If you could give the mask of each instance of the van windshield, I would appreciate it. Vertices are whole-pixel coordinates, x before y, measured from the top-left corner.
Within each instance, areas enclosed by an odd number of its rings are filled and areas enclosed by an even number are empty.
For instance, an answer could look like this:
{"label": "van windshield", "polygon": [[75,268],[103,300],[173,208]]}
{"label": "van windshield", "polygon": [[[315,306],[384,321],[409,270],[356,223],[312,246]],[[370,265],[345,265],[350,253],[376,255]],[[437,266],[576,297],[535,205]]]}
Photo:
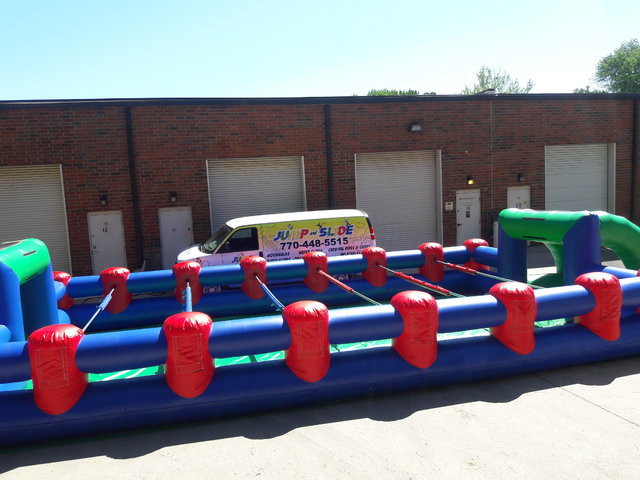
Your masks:
{"label": "van windshield", "polygon": [[219,244],[227,237],[232,230],[229,226],[225,224],[212,236],[206,241],[202,244],[201,248],[202,252],[209,254],[214,253]]}

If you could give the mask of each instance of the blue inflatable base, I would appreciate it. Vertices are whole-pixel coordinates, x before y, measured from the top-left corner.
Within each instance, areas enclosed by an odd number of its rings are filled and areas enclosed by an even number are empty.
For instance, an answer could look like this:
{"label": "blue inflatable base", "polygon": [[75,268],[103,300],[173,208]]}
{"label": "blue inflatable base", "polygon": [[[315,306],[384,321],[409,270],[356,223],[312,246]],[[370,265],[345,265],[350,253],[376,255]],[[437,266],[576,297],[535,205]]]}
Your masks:
{"label": "blue inflatable base", "polygon": [[0,445],[6,446],[29,442],[187,421],[194,421],[291,407],[359,396],[488,379],[636,355],[640,354],[640,317],[636,315],[622,321],[622,335],[616,342],[607,342],[577,324],[536,330],[536,349],[528,355],[514,354],[491,336],[465,338],[438,342],[439,351],[436,362],[428,369],[419,369],[408,364],[390,346],[331,354],[331,367],[326,377],[317,383],[306,383],[294,376],[283,361],[219,367],[208,389],[196,399],[183,399],[171,391],[162,376],[92,383],[73,409],[61,415],[51,416],[40,411],[33,402],[31,391],[0,392]]}

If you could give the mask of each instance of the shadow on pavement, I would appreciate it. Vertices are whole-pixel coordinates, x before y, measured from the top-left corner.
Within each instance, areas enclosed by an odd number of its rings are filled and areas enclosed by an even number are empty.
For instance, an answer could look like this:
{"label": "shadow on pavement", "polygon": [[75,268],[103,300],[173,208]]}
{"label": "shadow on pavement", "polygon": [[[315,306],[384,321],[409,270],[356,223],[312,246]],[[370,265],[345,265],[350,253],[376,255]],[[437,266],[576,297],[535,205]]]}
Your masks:
{"label": "shadow on pavement", "polygon": [[20,467],[102,456],[118,459],[129,459],[143,456],[169,446],[196,443],[238,437],[260,440],[275,438],[302,427],[367,418],[377,421],[390,422],[406,418],[419,411],[474,402],[507,403],[526,393],[577,384],[590,385],[608,385],[617,378],[640,373],[640,362],[634,357],[489,381],[485,381],[398,393],[365,397],[337,402],[224,419],[139,430],[24,446],[0,451],[0,474]]}
{"label": "shadow on pavement", "polygon": [[[541,243],[537,242],[531,242],[531,245],[527,249],[527,267],[531,268],[554,267],[555,263],[551,254],[547,247]],[[619,262],[619,258],[616,253],[609,249],[602,247],[601,250],[601,254],[602,262]],[[619,266],[622,266],[621,261]]]}

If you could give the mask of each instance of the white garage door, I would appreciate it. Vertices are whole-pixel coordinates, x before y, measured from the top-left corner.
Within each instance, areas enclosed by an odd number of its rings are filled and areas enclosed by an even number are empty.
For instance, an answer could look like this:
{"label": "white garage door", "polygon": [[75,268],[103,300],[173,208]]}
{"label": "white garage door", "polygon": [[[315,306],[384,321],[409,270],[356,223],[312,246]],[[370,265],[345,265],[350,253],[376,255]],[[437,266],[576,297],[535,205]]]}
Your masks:
{"label": "white garage door", "polygon": [[212,230],[214,232],[227,221],[233,218],[252,215],[289,212],[306,210],[306,203],[304,183],[304,166],[303,157],[258,158],[251,158],[208,160],[207,163]]}
{"label": "white garage door", "polygon": [[356,196],[357,208],[368,213],[376,232],[377,244],[389,251],[415,249],[422,243],[430,241],[442,241],[439,229],[439,198],[440,184],[436,151],[412,151],[406,152],[356,154]]}
{"label": "white garage door", "polygon": [[50,253],[54,270],[59,270],[71,273],[70,253],[61,165],[44,165],[40,166],[0,167],[0,242],[31,238],[36,238],[45,242]]}
{"label": "white garage door", "polygon": [[609,168],[607,144],[590,144],[586,145],[545,146],[545,205],[547,210],[604,210],[608,210],[608,174]]}

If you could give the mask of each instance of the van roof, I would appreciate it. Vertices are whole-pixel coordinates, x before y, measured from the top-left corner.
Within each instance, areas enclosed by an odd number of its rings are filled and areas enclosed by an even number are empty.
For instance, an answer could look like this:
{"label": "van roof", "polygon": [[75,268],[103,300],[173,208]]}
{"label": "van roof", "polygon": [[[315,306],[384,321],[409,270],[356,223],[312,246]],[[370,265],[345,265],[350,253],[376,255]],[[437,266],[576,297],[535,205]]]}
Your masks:
{"label": "van roof", "polygon": [[354,209],[335,209],[331,210],[308,211],[271,214],[242,217],[233,219],[226,223],[230,228],[234,229],[240,227],[261,224],[301,221],[308,220],[338,218],[360,216],[368,217],[366,213],[360,210]]}

